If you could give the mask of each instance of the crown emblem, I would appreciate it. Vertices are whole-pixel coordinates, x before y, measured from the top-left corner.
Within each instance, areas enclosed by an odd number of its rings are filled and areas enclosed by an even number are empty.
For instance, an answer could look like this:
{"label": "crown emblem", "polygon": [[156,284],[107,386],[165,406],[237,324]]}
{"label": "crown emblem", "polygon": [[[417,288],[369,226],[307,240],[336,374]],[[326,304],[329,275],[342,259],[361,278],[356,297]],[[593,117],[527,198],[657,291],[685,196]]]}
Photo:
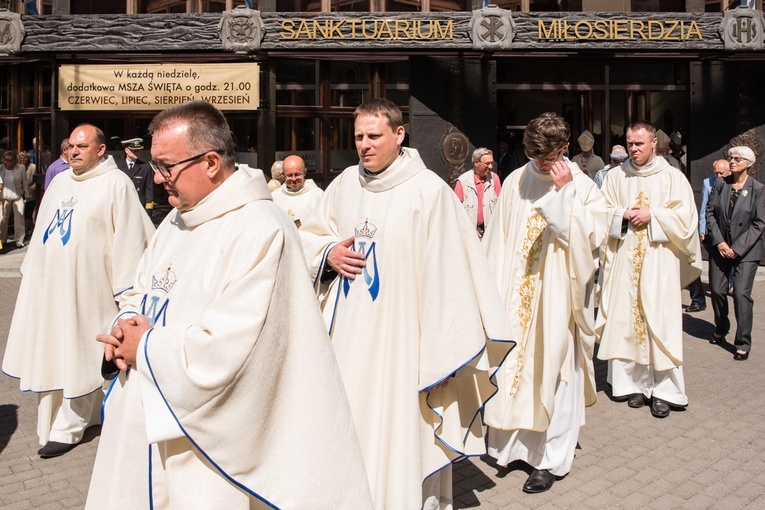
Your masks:
{"label": "crown emblem", "polygon": [[168,293],[175,284],[177,280],[175,273],[171,271],[171,267],[168,267],[167,270],[161,271],[152,275],[152,283],[151,290],[160,290],[164,292],[164,293]]}
{"label": "crown emblem", "polygon": [[364,222],[355,228],[355,237],[357,238],[362,237],[366,237],[370,239],[376,234],[377,228],[374,224],[370,224],[366,218]]}
{"label": "crown emblem", "polygon": [[73,208],[74,206],[77,202],[77,201],[73,196],[66,200],[61,202],[62,209],[63,208]]}

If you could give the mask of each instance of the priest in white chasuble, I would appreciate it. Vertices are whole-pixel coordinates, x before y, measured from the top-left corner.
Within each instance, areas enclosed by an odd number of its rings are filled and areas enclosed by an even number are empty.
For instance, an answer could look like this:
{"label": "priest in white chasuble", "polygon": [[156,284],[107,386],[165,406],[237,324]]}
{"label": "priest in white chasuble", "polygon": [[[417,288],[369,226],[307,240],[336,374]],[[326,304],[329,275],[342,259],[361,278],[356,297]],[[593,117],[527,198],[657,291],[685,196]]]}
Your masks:
{"label": "priest in white chasuble", "polygon": [[634,122],[627,130],[627,147],[630,160],[608,172],[602,186],[609,208],[609,234],[601,276],[603,281],[598,322],[599,349],[598,358],[609,361],[608,377],[614,397],[626,399],[630,407],[640,408],[649,402],[651,413],[658,418],[669,416],[672,407],[683,408],[688,404],[683,377],[683,343],[681,290],[701,274],[701,262],[697,211],[692,189],[684,174],[655,153],[657,141],[656,129],[651,123]]}
{"label": "priest in white chasuble", "polygon": [[476,233],[453,190],[426,166],[415,149],[401,147],[405,133],[400,109],[388,100],[373,99],[357,108],[355,115],[355,138],[360,164],[347,169],[330,184],[316,210],[303,222],[300,233],[317,286],[331,282],[321,293],[330,334],[352,408],[376,509],[444,509],[452,507],[451,462],[486,452],[479,412],[483,404],[496,390],[490,376],[513,345],[499,305],[499,296],[489,275]]}
{"label": "priest in white chasuble", "polygon": [[593,282],[598,263],[598,248],[605,240],[607,208],[603,196],[593,181],[575,164],[564,157],[570,134],[567,121],[553,113],[545,113],[529,123],[524,135],[524,149],[531,161],[510,175],[503,185],[495,213],[482,244],[490,262],[489,269],[497,281],[506,313],[518,343],[517,353],[506,361],[497,374],[498,394],[487,403],[484,417],[489,429],[489,452],[501,466],[517,460],[524,461],[534,469],[522,489],[529,493],[543,492],[551,488],[556,478],[566,475],[571,469],[585,407],[594,404],[596,398],[592,358],[595,338]]}
{"label": "priest in white chasuble", "polygon": [[323,191],[312,179],[306,179],[306,167],[303,159],[296,155],[286,157],[283,163],[283,174],[285,178],[285,183],[272,192],[272,198],[275,204],[285,211],[299,228],[303,218],[307,217],[320,201]]}
{"label": "priest in white chasuble", "polygon": [[129,178],[119,169],[111,156],[106,156],[106,137],[102,130],[94,125],[84,124],[75,128],[68,139],[69,168],[58,175],[48,187],[38,213],[38,222],[21,268],[22,278],[3,362],[3,372],[19,379],[20,390],[38,393],[37,435],[42,446],[37,453],[42,458],[53,458],[67,453],[79,444],[89,426],[99,424],[104,380],[100,371],[104,350],[93,338],[109,325],[132,282],[137,264],[154,230]]}
{"label": "priest in white chasuble", "polygon": [[371,495],[347,397],[308,274],[298,232],[287,216],[273,204],[262,171],[234,165],[235,144],[225,116],[208,102],[193,101],[162,111],[150,124],[155,181],[164,185],[174,210],[164,219],[137,268],[133,289],[127,295],[111,333],[99,335],[107,360],[113,360],[119,369],[104,401],[104,422],[86,505],[87,509],[246,509],[263,508],[349,510],[372,508]]}

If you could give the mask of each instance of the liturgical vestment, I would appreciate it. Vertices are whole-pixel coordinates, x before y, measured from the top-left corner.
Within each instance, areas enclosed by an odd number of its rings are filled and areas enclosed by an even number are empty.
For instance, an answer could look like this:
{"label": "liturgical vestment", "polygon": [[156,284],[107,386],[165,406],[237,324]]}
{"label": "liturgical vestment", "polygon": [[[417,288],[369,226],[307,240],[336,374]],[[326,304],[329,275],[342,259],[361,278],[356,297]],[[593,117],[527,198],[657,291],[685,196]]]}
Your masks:
{"label": "liturgical vestment", "polygon": [[104,346],[95,341],[95,336],[108,328],[127,289],[132,285],[136,267],[154,229],[137,197],[131,180],[119,170],[110,155],[91,170],[79,175],[69,168],[57,177],[46,191],[37,216],[37,224],[21,269],[23,276],[11,325],[3,366],[3,372],[20,379],[20,390],[38,392],[63,390],[63,398],[76,398],[101,389],[104,384],[100,369]]}
{"label": "liturgical vestment", "polygon": [[[142,259],[120,317],[143,313],[154,326],[142,336],[135,366],[115,379],[104,401],[104,424],[87,502],[91,509],[204,508],[368,509],[372,504],[360,450],[338,368],[307,271],[298,233],[285,214],[273,204],[262,172],[240,165],[239,170],[188,212],[172,211],[160,226]],[[199,463],[183,461],[187,456],[197,456],[205,465],[199,474]]]}
{"label": "liturgical vestment", "polygon": [[[595,339],[593,281],[597,265],[597,251],[606,234],[606,207],[604,199],[594,182],[573,163],[566,160],[574,179],[556,192],[551,174],[539,171],[532,161],[512,173],[504,183],[496,212],[482,243],[499,287],[504,307],[518,342],[517,354],[509,358],[497,374],[499,393],[486,404],[485,421],[492,428],[504,431],[528,430],[543,433],[547,430],[556,411],[556,393],[560,381],[570,382],[577,371],[578,405],[577,416],[583,417],[584,406],[594,404],[596,397],[592,359]],[[517,439],[491,430],[489,439],[492,450],[501,451],[509,446],[491,440],[501,436],[512,442]],[[557,475],[567,474],[569,467],[545,466]],[[517,457],[539,468],[539,464],[524,454]],[[569,456],[569,466],[573,455],[574,440]],[[580,423],[570,424],[578,430]]]}
{"label": "liturgical vestment", "polygon": [[[366,267],[354,280],[337,278],[325,295],[325,316],[352,408],[376,509],[407,509],[451,507],[450,463],[467,455],[485,453],[479,409],[495,389],[489,377],[513,345],[498,304],[499,298],[488,273],[478,238],[454,192],[438,176],[426,168],[417,151],[406,147],[390,167],[378,174],[370,174],[360,165],[348,168],[330,184],[321,202],[300,229],[310,267],[319,284],[324,271],[327,253],[337,242],[354,236],[353,249],[366,255]],[[446,475],[449,481],[434,489],[429,483],[431,474]],[[446,387],[434,388],[447,379]]]}
{"label": "liturgical vestment", "polygon": [[[605,360],[617,359],[651,367],[658,371],[671,370],[683,364],[681,290],[701,274],[701,262],[697,211],[692,189],[685,175],[658,156],[646,165],[640,167],[629,161],[609,171],[601,187],[609,207],[609,234],[601,276],[603,281],[598,321],[599,347],[598,358]],[[646,227],[637,228],[623,220],[624,210],[634,206],[650,207],[651,220]]]}
{"label": "liturgical vestment", "polygon": [[317,186],[315,182],[311,179],[307,179],[300,190],[293,191],[288,188],[286,183],[282,185],[271,193],[274,203],[287,213],[294,222],[299,226],[303,220],[307,217],[316,206],[320,200],[323,194],[323,190]]}

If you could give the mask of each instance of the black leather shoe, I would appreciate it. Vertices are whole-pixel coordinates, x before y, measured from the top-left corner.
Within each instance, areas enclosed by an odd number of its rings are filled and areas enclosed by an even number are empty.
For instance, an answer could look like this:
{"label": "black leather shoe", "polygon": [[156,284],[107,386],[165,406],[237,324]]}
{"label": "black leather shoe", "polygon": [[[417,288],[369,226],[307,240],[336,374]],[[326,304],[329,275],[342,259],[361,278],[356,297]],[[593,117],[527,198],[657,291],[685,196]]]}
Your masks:
{"label": "black leather shoe", "polygon": [[42,458],[51,458],[60,456],[70,451],[76,447],[78,443],[72,444],[61,443],[53,441],[50,441],[38,451],[38,455]]}
{"label": "black leather shoe", "polygon": [[670,405],[665,401],[659,398],[653,397],[651,401],[651,412],[654,417],[661,418],[667,417],[670,413]]}
{"label": "black leather shoe", "polygon": [[686,310],[686,312],[691,313],[702,311],[706,310],[706,306],[704,305],[691,304]]}
{"label": "black leather shoe", "polygon": [[537,470],[535,469],[529,476],[523,487],[523,491],[527,493],[540,493],[549,490],[552,486],[556,477],[549,470]]}
{"label": "black leather shoe", "polygon": [[749,352],[748,351],[744,353],[735,352],[733,359],[739,361],[747,360],[749,356]]}
{"label": "black leather shoe", "polygon": [[645,404],[645,399],[643,393],[636,393],[630,395],[628,401],[628,406],[632,408],[642,408]]}
{"label": "black leather shoe", "polygon": [[708,340],[710,344],[717,345],[721,343],[724,339],[726,335],[718,335],[717,333],[713,333],[712,338]]}

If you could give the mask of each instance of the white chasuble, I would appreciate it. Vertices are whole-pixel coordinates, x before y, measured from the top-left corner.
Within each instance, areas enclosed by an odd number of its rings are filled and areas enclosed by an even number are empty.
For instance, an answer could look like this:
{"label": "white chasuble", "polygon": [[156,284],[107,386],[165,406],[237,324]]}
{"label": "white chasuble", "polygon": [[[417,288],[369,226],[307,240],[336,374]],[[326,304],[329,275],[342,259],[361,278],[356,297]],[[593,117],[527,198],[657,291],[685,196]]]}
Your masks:
{"label": "white chasuble", "polygon": [[[288,217],[272,203],[262,172],[241,165],[235,173],[189,211],[167,215],[139,265],[134,287],[119,315],[144,314],[154,326],[141,338],[136,366],[116,378],[105,399],[104,424],[88,499],[88,508],[184,508],[184,494],[201,494],[221,508],[252,508],[262,506],[291,509],[366,509],[372,507],[364,466],[344,388],[308,274],[298,234]],[[183,458],[196,455],[203,460],[208,477],[195,477],[201,462]]]}
{"label": "white chasuble", "polygon": [[274,203],[287,213],[294,222],[299,226],[304,219],[309,215],[319,202],[324,192],[316,184],[312,179],[306,179],[303,187],[299,190],[293,191],[288,188],[286,183],[282,185],[271,193]]}
{"label": "white chasuble", "polygon": [[[476,233],[454,192],[437,175],[427,169],[415,149],[404,148],[398,159],[384,172],[370,175],[361,165],[348,168],[331,183],[317,208],[300,229],[309,265],[318,284],[328,250],[340,241],[354,236],[353,249],[365,255],[366,267],[354,280],[336,278],[325,306],[325,314],[356,424],[376,509],[417,509],[423,505],[423,480],[461,457],[485,452],[479,409],[496,389],[489,377],[513,345],[509,335]],[[441,507],[450,506],[451,484],[442,484]],[[449,381],[445,388],[433,389],[442,381]]]}
{"label": "white chasuble", "polygon": [[502,430],[520,429],[546,431],[555,410],[555,393],[559,380],[568,381],[575,349],[584,367],[584,405],[593,405],[596,397],[592,359],[594,346],[594,314],[593,281],[597,265],[597,251],[606,234],[606,206],[602,195],[593,181],[574,164],[567,161],[574,180],[556,192],[550,175],[539,171],[532,162],[512,173],[504,183],[496,212],[482,242],[500,291],[504,309],[519,345],[497,373],[498,394],[487,403],[484,417],[487,425]]}
{"label": "white chasuble", "polygon": [[78,176],[69,168],[51,183],[41,203],[34,232],[21,268],[22,279],[3,363],[3,372],[19,379],[21,391],[41,392],[63,390],[64,399],[79,397],[99,389],[104,385],[100,370],[104,346],[95,340],[96,335],[108,329],[124,293],[132,284],[138,262],[154,229],[137,197],[132,181],[118,168],[110,156],[90,170]]}
{"label": "white chasuble", "polygon": [[[653,366],[655,370],[662,371],[681,366],[683,362],[681,290],[701,274],[701,262],[697,212],[692,189],[685,175],[667,163],[664,158],[654,157],[649,164],[639,167],[630,161],[610,170],[601,187],[609,207],[609,234],[601,275],[602,281],[598,328],[600,346],[598,356],[602,360],[619,359]],[[623,221],[624,210],[637,206],[650,207],[651,220],[646,227],[638,228]]]}

